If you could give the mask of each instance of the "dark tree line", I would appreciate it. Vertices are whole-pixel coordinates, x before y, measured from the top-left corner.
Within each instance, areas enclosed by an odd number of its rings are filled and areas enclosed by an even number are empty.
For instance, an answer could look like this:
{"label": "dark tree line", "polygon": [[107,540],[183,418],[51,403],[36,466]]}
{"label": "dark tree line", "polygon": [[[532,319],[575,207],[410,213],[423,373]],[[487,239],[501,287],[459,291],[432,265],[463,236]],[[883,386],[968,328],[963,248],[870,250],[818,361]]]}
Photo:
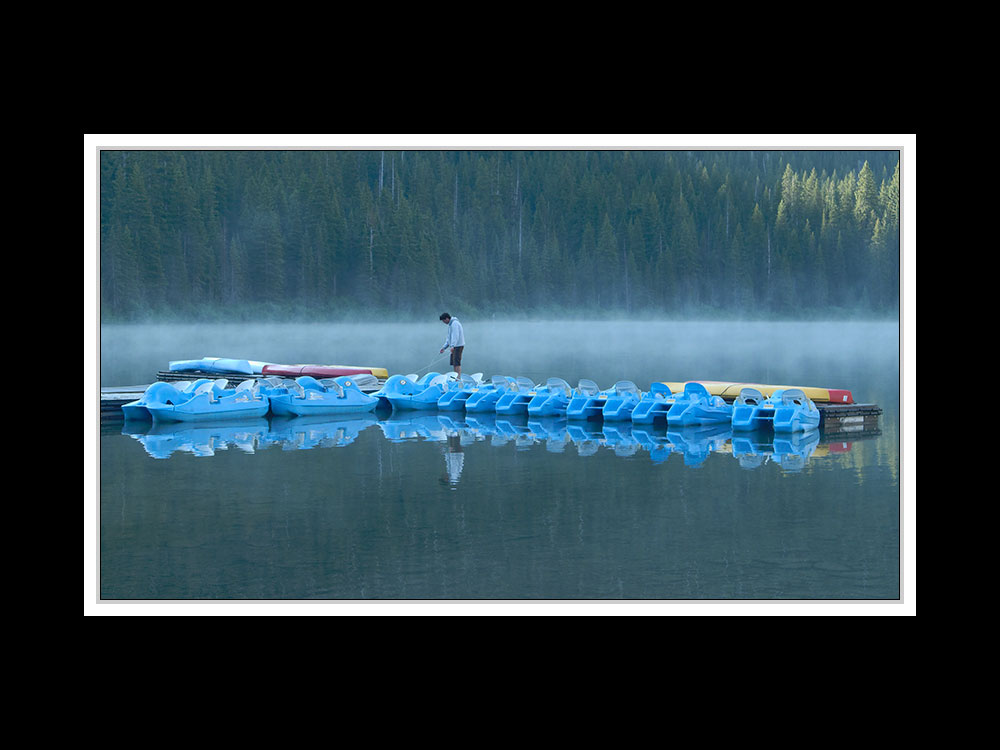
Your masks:
{"label": "dark tree line", "polygon": [[103,151],[100,163],[100,294],[102,320],[122,320],[153,315],[281,313],[332,317],[344,312],[423,315],[440,308],[467,315],[562,312],[680,314],[714,312],[750,316],[819,314],[849,310],[896,317],[899,300],[900,177],[898,152],[800,151],[791,152],[567,151]]}

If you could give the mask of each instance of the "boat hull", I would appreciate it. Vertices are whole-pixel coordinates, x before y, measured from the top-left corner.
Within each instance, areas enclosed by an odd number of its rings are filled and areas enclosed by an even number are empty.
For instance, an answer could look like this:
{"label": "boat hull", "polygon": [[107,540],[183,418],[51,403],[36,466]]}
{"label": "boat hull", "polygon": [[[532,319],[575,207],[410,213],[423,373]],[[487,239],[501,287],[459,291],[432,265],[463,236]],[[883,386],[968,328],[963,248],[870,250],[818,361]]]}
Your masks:
{"label": "boat hull", "polygon": [[732,426],[735,431],[748,431],[765,430],[773,428],[774,409],[772,405],[734,405],[732,419]]}
{"label": "boat hull", "polygon": [[483,390],[476,393],[472,394],[466,402],[465,407],[467,413],[495,413],[497,403],[502,394],[500,390]]}
{"label": "boat hull", "polygon": [[636,405],[631,414],[631,419],[634,424],[653,424],[657,421],[666,421],[668,412],[673,402],[666,399],[648,398],[644,398]]}
{"label": "boat hull", "polygon": [[561,393],[555,394],[538,394],[528,403],[527,413],[533,417],[554,417],[565,416],[569,399]]}
{"label": "boat hull", "polygon": [[568,401],[566,415],[567,419],[576,420],[589,420],[602,418],[604,405],[607,399],[606,395],[598,396],[575,396]]}
{"label": "boat hull", "polygon": [[196,422],[263,417],[268,413],[270,405],[267,399],[244,402],[212,404],[207,395],[197,396],[184,404],[176,405],[151,405],[147,407],[154,422]]}
{"label": "boat hull", "polygon": [[604,421],[616,422],[629,421],[632,419],[632,415],[639,402],[639,398],[614,396],[608,398],[605,403],[602,410],[602,416]]}

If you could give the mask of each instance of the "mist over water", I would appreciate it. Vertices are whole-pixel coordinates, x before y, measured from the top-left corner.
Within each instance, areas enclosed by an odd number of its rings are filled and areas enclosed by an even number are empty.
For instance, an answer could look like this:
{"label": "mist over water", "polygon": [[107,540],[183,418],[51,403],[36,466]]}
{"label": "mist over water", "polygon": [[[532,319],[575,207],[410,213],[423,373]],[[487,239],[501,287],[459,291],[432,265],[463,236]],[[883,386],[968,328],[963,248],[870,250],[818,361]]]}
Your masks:
{"label": "mist over water", "polygon": [[[693,379],[748,381],[855,389],[857,398],[865,401],[864,383],[856,383],[859,362],[865,362],[867,372],[899,371],[899,325],[894,322],[846,322],[840,321],[764,322],[527,320],[509,321],[462,319],[467,343],[462,367],[465,373],[524,375],[539,382],[554,375],[573,383],[585,377],[605,387],[620,379],[632,380],[642,389],[654,380],[681,381]],[[172,361],[212,356],[241,358],[285,364],[349,364],[386,367],[390,374],[449,370],[447,355],[438,354],[446,336],[446,327],[437,320],[423,322],[168,324],[110,324],[101,326],[101,386],[149,383]]]}

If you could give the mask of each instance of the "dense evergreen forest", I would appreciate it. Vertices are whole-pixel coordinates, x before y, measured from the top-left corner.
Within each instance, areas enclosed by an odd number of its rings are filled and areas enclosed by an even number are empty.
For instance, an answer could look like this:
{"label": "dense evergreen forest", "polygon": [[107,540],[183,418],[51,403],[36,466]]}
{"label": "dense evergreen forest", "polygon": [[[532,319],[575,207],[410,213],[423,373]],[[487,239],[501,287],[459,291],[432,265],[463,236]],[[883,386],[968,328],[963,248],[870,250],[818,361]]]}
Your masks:
{"label": "dense evergreen forest", "polygon": [[100,293],[102,321],[155,317],[297,315],[331,319],[346,314],[435,317],[441,309],[473,317],[528,314],[812,316],[854,312],[896,318],[899,300],[900,175],[898,151],[478,151],[102,151],[100,154]]}

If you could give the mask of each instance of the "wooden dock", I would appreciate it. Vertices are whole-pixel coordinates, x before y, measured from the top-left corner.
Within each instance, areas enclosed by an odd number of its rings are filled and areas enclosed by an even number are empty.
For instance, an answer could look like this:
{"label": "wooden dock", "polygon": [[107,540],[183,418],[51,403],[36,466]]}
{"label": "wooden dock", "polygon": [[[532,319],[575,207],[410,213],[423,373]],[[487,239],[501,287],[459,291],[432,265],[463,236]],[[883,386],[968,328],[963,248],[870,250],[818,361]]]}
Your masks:
{"label": "wooden dock", "polygon": [[882,409],[877,404],[820,404],[815,404],[821,415],[821,425],[825,430],[838,432],[869,431],[877,428]]}
{"label": "wooden dock", "polygon": [[138,399],[147,389],[149,385],[135,385],[131,386],[101,387],[101,420],[125,419],[121,409],[122,405]]}

